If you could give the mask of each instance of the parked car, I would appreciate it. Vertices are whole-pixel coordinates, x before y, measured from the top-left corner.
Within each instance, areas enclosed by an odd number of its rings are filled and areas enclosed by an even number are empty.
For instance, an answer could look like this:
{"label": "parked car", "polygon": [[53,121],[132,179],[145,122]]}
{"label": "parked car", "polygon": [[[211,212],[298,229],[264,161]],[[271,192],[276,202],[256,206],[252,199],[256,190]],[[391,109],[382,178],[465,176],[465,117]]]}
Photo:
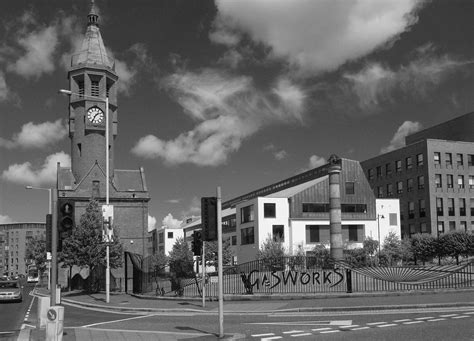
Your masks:
{"label": "parked car", "polygon": [[3,281],[0,281],[0,302],[9,302],[16,301],[21,302],[22,300],[22,287],[19,281],[20,280],[7,280]]}

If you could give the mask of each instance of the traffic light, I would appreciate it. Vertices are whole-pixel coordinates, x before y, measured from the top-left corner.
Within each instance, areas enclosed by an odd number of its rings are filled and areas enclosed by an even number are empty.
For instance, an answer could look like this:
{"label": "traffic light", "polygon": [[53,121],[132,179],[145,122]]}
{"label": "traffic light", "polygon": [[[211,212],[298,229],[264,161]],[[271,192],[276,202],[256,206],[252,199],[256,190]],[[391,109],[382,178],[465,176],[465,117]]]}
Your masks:
{"label": "traffic light", "polygon": [[58,199],[58,246],[57,251],[62,251],[62,243],[63,239],[67,238],[67,236],[71,234],[74,226],[74,201],[68,199],[64,199],[60,198],[62,199]]}
{"label": "traffic light", "polygon": [[217,241],[217,197],[201,197],[201,211],[202,227],[203,235],[205,241]]}
{"label": "traffic light", "polygon": [[52,214],[47,214],[46,217],[46,251],[48,252],[52,252]]}
{"label": "traffic light", "polygon": [[201,231],[194,231],[193,236],[192,246],[192,250],[195,256],[197,256],[201,255],[202,251],[202,245],[203,241],[202,240],[202,236]]}

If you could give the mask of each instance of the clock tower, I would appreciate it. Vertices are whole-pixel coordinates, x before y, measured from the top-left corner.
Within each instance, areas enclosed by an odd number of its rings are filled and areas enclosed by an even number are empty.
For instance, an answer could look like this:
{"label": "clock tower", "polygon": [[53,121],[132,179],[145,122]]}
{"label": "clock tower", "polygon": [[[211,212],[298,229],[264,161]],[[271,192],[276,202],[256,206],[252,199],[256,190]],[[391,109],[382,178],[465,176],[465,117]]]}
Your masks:
{"label": "clock tower", "polygon": [[108,55],[103,42],[99,28],[98,17],[93,1],[91,9],[87,17],[87,28],[81,50],[74,54],[71,59],[71,64],[68,74],[69,88],[72,93],[69,104],[69,134],[71,141],[71,148],[72,170],[76,180],[82,179],[90,169],[91,165],[97,162],[101,168],[105,169],[106,138],[105,115],[105,99],[108,98],[109,106],[109,169],[113,174],[114,164],[114,141],[117,134],[117,85],[118,77],[115,71],[115,63]]}

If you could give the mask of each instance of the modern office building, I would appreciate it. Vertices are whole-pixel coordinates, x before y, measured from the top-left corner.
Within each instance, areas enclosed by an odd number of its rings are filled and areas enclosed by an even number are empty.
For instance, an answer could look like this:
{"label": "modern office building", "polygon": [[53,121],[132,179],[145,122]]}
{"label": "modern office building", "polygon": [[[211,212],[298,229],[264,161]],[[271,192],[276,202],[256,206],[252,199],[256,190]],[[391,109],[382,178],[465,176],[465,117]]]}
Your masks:
{"label": "modern office building", "polygon": [[27,272],[26,249],[30,239],[34,238],[41,239],[45,239],[46,235],[46,223],[7,223],[5,224],[0,224],[0,245],[1,249],[0,256],[0,275],[15,276],[22,274],[25,275]]}
{"label": "modern office building", "polygon": [[162,226],[156,229],[157,243],[157,253],[165,255],[169,255],[169,252],[172,250],[173,246],[178,238],[184,238],[183,228],[171,228],[167,226]]}
{"label": "modern office building", "polygon": [[402,232],[402,237],[408,237],[416,233],[430,233],[436,236],[440,233],[453,230],[474,231],[474,112],[465,115],[413,134],[406,137],[406,146],[361,162],[369,183],[377,198],[400,198],[400,205]]}
{"label": "modern office building", "polygon": [[[294,254],[300,250],[310,253],[317,244],[323,244],[329,247],[330,230],[329,211],[329,177],[328,173],[329,163],[322,166],[240,196],[222,203],[222,222],[223,240],[229,240],[234,253],[236,262],[241,263],[254,260],[261,245],[268,237],[281,240],[289,254]],[[365,238],[369,236],[382,241],[390,231],[399,234],[400,228],[398,199],[377,201],[358,161],[341,159],[342,168],[340,181],[341,197],[342,238],[346,248],[361,247]],[[201,230],[201,220],[197,219],[183,225],[186,240],[191,243],[193,231]]]}

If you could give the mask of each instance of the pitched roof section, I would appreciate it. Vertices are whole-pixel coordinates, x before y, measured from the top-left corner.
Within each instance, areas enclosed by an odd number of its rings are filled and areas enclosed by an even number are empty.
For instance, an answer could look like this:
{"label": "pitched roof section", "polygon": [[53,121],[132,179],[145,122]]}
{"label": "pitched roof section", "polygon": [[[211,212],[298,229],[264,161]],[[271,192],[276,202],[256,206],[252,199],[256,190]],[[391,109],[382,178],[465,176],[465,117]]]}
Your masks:
{"label": "pitched roof section", "polygon": [[105,67],[114,70],[115,65],[113,59],[109,58],[99,30],[98,21],[98,17],[94,2],[92,2],[91,10],[88,16],[88,25],[82,45],[81,50],[73,55],[71,58],[71,68],[86,66],[99,67]]}

